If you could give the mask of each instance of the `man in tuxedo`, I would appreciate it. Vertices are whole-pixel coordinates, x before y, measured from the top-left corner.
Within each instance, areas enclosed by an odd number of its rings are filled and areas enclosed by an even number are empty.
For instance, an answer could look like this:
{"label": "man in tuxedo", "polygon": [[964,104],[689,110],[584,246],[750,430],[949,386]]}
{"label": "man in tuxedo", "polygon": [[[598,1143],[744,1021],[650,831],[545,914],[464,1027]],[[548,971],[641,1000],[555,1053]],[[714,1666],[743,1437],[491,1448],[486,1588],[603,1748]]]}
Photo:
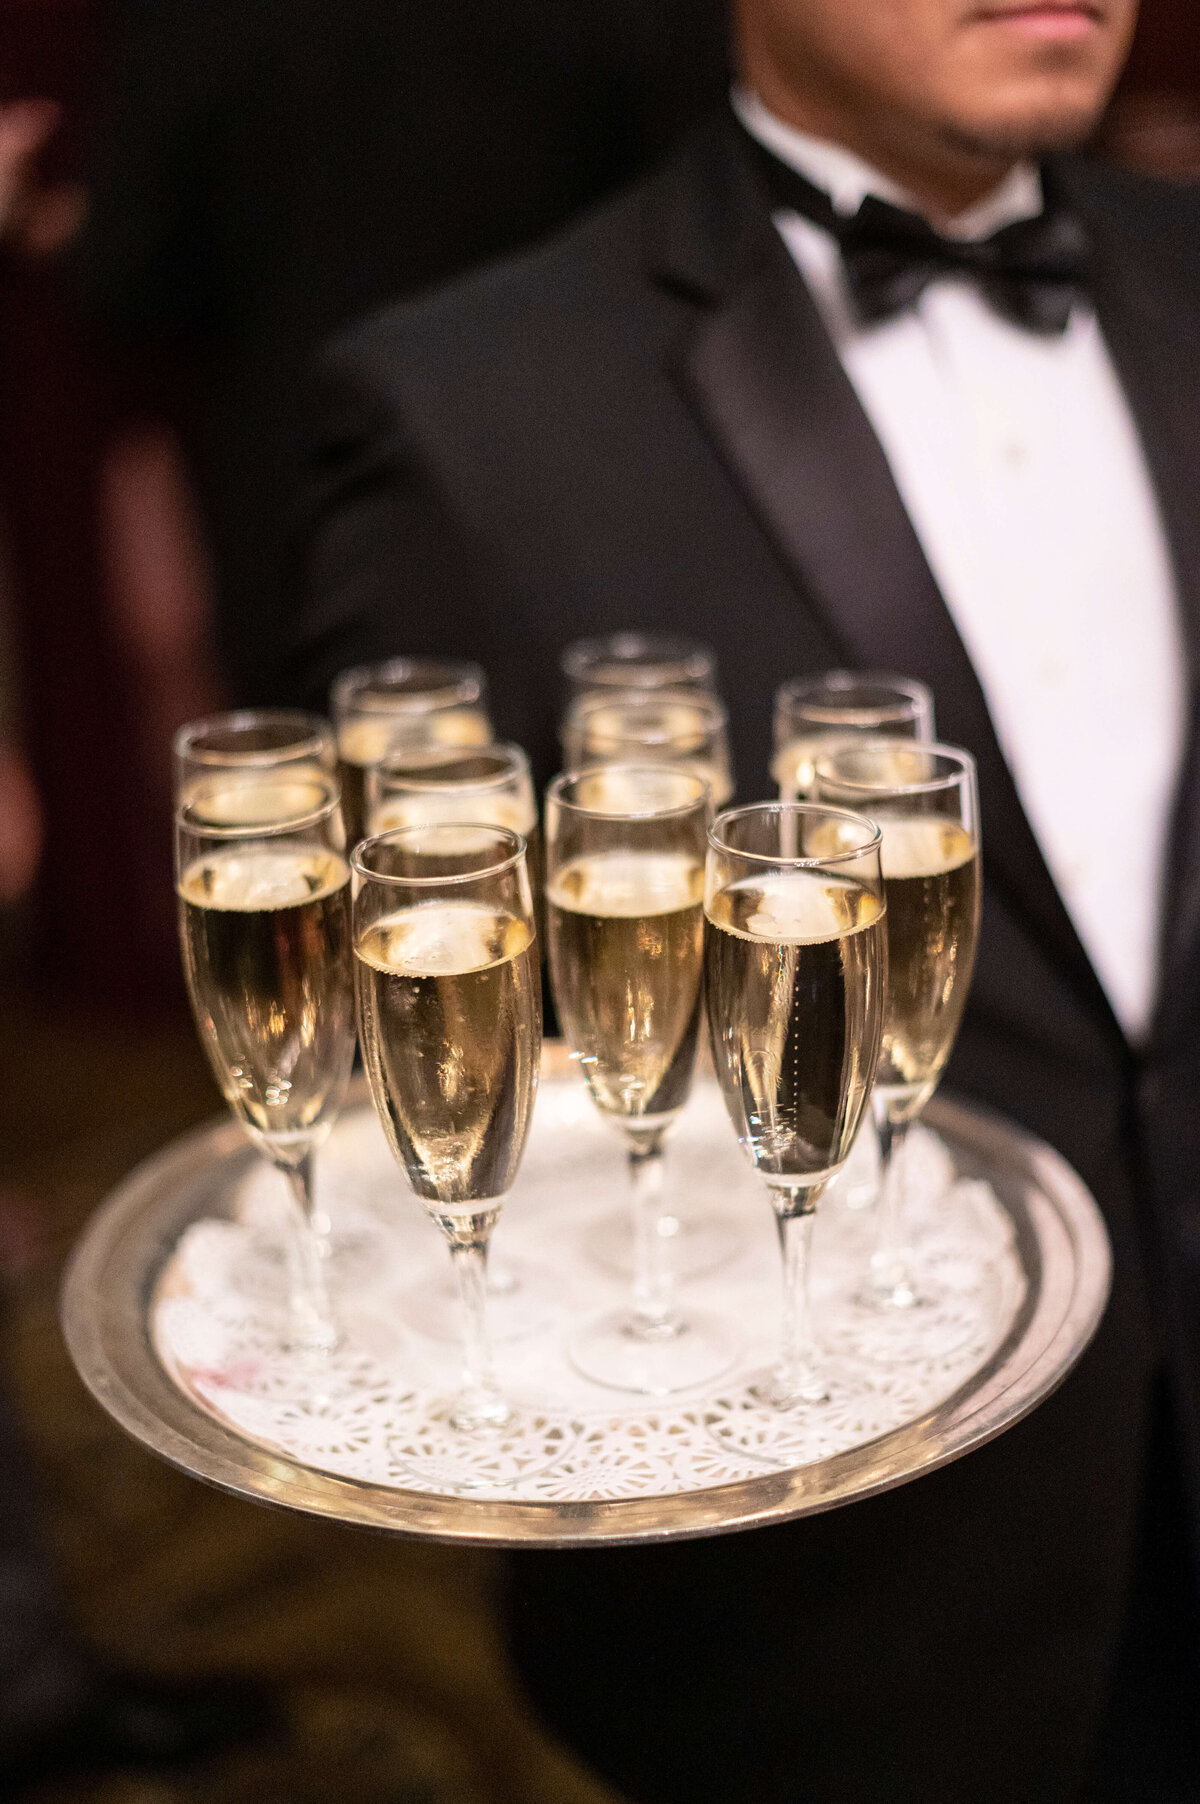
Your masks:
{"label": "man in tuxedo", "polygon": [[1078,1168],[1103,1207],[1116,1256],[1112,1300],[1095,1342],[1059,1393],[996,1444],[891,1495],[784,1528],[665,1548],[522,1557],[513,1574],[512,1633],[523,1673],[551,1722],[631,1798],[650,1804],[1028,1804],[1200,1797],[1195,1570],[1200,1475],[1200,753],[1191,700],[1200,641],[1200,209],[1196,196],[1073,156],[1111,92],[1134,24],[1131,0],[738,0],[735,108],[692,137],[659,172],[543,249],[351,330],[323,360],[303,608],[289,686],[317,697],[340,665],[403,650],[478,656],[492,671],[498,728],[553,766],[557,652],[574,636],[636,624],[687,632],[718,646],[743,796],[766,794],[770,691],[783,678],[836,665],[896,668],[932,685],[943,738],[970,747],[980,766],[986,894],[979,967],[948,1082],[1044,1136]]}

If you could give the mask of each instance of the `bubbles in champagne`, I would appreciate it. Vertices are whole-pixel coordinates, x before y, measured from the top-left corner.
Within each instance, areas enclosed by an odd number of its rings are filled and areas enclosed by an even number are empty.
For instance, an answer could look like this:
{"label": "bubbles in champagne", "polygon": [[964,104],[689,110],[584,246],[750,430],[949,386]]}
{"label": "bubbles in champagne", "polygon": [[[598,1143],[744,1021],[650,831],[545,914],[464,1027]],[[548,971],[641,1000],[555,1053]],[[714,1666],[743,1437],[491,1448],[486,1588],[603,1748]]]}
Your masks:
{"label": "bubbles in champagne", "polygon": [[372,834],[380,834],[397,829],[426,825],[458,822],[490,825],[516,832],[528,837],[537,825],[536,813],[525,803],[511,795],[469,794],[458,796],[448,787],[435,794],[418,793],[392,795],[377,803],[371,811],[369,826]]}
{"label": "bubbles in champagne", "polygon": [[894,1113],[918,1111],[933,1090],[951,1050],[965,1005],[978,936],[981,895],[978,847],[970,832],[957,820],[929,814],[904,818],[881,815],[881,859],[887,903],[889,988],[878,1084],[897,1094],[890,1105]]}
{"label": "bubbles in champagne", "polygon": [[349,872],[344,858],[316,846],[243,846],[217,848],[190,863],[179,882],[179,894],[187,902],[210,909],[245,912],[287,908],[314,901],[332,893],[348,881]]}
{"label": "bubbles in champagne", "polygon": [[527,922],[494,908],[464,900],[446,900],[401,909],[370,924],[360,935],[355,949],[359,1018],[366,1071],[388,1138],[413,1187],[446,1233],[468,1241],[487,1232],[516,1173],[525,1145],[536,1087],[541,1034],[540,979],[534,936]]}
{"label": "bubbles in champagne", "polygon": [[976,846],[971,834],[959,821],[946,817],[927,814],[909,818],[880,815],[879,824],[882,832],[881,861],[884,878],[897,879],[937,876],[951,872],[975,857]]}
{"label": "bubbles in champagne", "polygon": [[701,998],[703,865],[691,854],[616,851],[581,857],[560,868],[546,894],[550,968],[556,1003],[568,1042],[578,1057],[596,1103],[606,1112],[628,1118],[671,1114],[686,1101],[692,1077]]}
{"label": "bubbles in champagne", "polygon": [[416,755],[433,752],[449,747],[471,747],[488,745],[491,738],[490,724],[480,709],[421,707],[410,698],[406,704],[350,718],[341,725],[338,735],[338,753],[343,762],[368,767],[379,763],[387,754],[411,741]]}
{"label": "bubbles in champagne", "polygon": [[743,1144],[764,1174],[794,1185],[823,1176],[844,1162],[861,1119],[879,1050],[886,965],[883,904],[867,887],[826,872],[794,870],[743,879],[709,898],[705,934],[705,982],[714,1062],[730,1116]]}
{"label": "bubbles in champagne", "polygon": [[192,826],[217,828],[268,827],[299,822],[321,811],[333,799],[329,776],[316,765],[265,774],[260,772],[228,773],[216,782],[210,774],[195,780],[184,789],[179,800],[187,808]]}
{"label": "bubbles in champagne", "polygon": [[349,867],[337,853],[320,845],[262,843],[219,847],[192,860],[179,879],[180,928],[187,984],[202,1042],[227,1101],[250,1129],[281,1149],[286,1142],[308,1140],[341,1106],[353,1059],[354,1031],[350,954]]}

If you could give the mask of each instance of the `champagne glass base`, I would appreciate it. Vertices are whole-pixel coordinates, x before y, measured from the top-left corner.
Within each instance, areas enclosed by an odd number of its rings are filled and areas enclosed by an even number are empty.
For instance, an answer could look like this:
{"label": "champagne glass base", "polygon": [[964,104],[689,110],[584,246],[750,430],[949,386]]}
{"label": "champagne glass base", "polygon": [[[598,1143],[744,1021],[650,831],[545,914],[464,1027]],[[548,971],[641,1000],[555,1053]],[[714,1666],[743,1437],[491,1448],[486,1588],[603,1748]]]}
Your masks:
{"label": "champagne glass base", "polygon": [[850,1391],[851,1380],[849,1368],[836,1359],[823,1357],[812,1386],[787,1384],[777,1366],[756,1374],[732,1396],[725,1397],[706,1417],[707,1429],[727,1456],[734,1456],[785,1470],[821,1457],[827,1440],[830,1451],[835,1446],[843,1412],[838,1406]]}
{"label": "champagne glass base", "polygon": [[954,1353],[979,1331],[984,1305],[979,1296],[948,1290],[920,1277],[915,1286],[904,1287],[909,1301],[895,1301],[896,1293],[867,1288],[845,1298],[840,1308],[829,1311],[825,1327],[831,1343],[844,1355],[867,1365],[889,1368]]}
{"label": "champagne glass base", "polygon": [[285,1314],[280,1342],[281,1348],[286,1354],[306,1360],[323,1360],[342,1346],[345,1338],[337,1323],[330,1317],[325,1318],[304,1316],[289,1308]]}
{"label": "champagne glass base", "polygon": [[638,1328],[627,1311],[615,1312],[583,1324],[566,1344],[569,1362],[585,1377],[607,1388],[647,1395],[666,1395],[709,1382],[731,1367],[741,1344],[733,1328],[719,1316],[693,1311],[661,1329],[646,1332]]}
{"label": "champagne glass base", "polygon": [[496,1435],[509,1426],[513,1415],[512,1408],[498,1392],[464,1391],[454,1398],[448,1417],[450,1426],[456,1433],[472,1436]]}
{"label": "champagne glass base", "polygon": [[805,1372],[797,1375],[787,1374],[778,1368],[750,1385],[750,1393],[757,1403],[779,1411],[786,1411],[810,1405],[821,1405],[830,1401],[830,1386],[823,1367],[812,1366]]}
{"label": "champagne glass base", "polygon": [[[662,1217],[663,1236],[669,1240],[671,1269],[680,1280],[698,1278],[722,1268],[742,1251],[746,1240],[736,1223],[714,1212],[695,1215]],[[584,1249],[591,1262],[600,1268],[628,1281],[633,1273],[633,1226],[628,1212],[612,1211],[591,1222],[584,1234]]]}
{"label": "champagne glass base", "polygon": [[508,1403],[505,1420],[462,1430],[456,1412],[462,1398],[449,1396],[422,1410],[418,1427],[393,1434],[387,1450],[401,1477],[419,1490],[473,1497],[511,1497],[516,1489],[562,1461],[583,1431],[583,1424],[556,1410],[547,1411],[522,1403]]}
{"label": "champagne glass base", "polygon": [[[487,1317],[489,1337],[493,1344],[507,1343],[549,1331],[562,1319],[563,1305],[546,1273],[539,1268],[520,1263],[501,1268],[501,1283],[494,1285],[489,1267],[487,1291]],[[401,1308],[406,1323],[426,1338],[439,1341],[459,1341],[462,1331],[458,1290],[453,1278],[443,1275],[407,1292]]]}

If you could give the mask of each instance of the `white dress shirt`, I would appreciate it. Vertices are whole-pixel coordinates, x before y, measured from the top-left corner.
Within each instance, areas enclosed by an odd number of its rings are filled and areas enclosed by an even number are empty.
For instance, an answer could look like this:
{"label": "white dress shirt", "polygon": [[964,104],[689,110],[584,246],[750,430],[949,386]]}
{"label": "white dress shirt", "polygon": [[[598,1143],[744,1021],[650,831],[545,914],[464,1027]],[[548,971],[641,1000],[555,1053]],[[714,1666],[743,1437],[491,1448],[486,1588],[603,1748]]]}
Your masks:
{"label": "white dress shirt", "polygon": [[[774,221],[810,289],[856,393],[886,453],[897,487],[983,689],[1000,745],[1056,885],[1122,1026],[1132,1040],[1145,1036],[1156,997],[1160,919],[1170,817],[1185,737],[1186,671],[1172,567],[1140,441],[1093,311],[1078,304],[1062,337],[1040,336],[1000,317],[967,279],[952,275],[933,280],[915,306],[889,321],[860,328],[851,314],[836,240],[796,212],[780,211]],[[841,146],[810,138],[780,123],[753,95],[738,92],[733,104],[744,125],[769,150],[827,192],[838,212],[855,213],[867,192],[919,211],[910,197]],[[1023,164],[979,206],[938,228],[948,236],[981,237],[1042,209],[1039,172]]]}

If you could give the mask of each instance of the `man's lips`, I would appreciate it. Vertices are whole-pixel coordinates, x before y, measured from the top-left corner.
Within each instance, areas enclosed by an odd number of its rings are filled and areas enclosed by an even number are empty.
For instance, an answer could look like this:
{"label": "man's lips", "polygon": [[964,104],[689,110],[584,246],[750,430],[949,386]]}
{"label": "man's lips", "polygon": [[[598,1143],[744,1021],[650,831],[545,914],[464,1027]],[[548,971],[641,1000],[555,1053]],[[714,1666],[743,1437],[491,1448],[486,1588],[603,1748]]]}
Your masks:
{"label": "man's lips", "polygon": [[1058,41],[1071,41],[1086,36],[1100,27],[1104,21],[1104,8],[1087,0],[1034,0],[1022,0],[1017,4],[995,4],[978,7],[973,14],[973,22],[996,25],[1033,37]]}

